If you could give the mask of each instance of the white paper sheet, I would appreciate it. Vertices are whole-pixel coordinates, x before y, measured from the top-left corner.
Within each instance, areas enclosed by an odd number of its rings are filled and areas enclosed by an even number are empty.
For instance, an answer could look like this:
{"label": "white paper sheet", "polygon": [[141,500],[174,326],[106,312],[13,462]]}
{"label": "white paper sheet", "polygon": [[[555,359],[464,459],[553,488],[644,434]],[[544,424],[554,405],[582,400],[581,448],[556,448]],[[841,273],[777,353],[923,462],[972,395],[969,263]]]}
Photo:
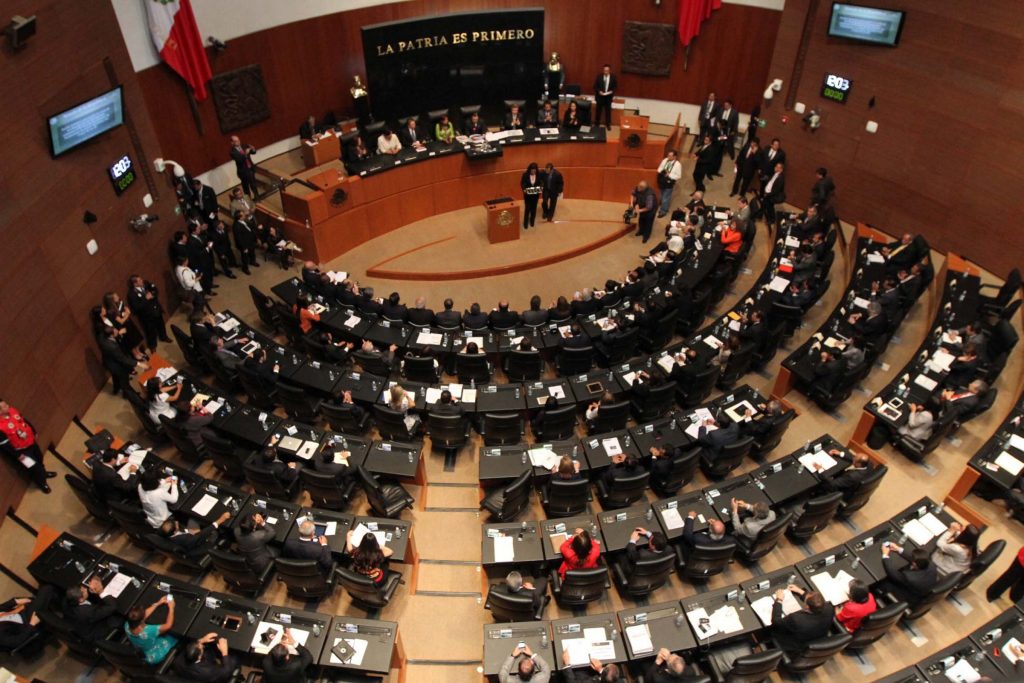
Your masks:
{"label": "white paper sheet", "polygon": [[800,240],[794,236],[788,235],[785,239],[785,246],[789,248],[800,248]]}
{"label": "white paper sheet", "polygon": [[569,656],[569,666],[580,666],[589,664],[590,650],[589,644],[585,638],[562,639],[563,652],[568,652]]}
{"label": "white paper sheet", "polygon": [[867,309],[869,302],[865,299],[861,297],[855,297],[853,302],[853,306],[858,307],[863,309]]}
{"label": "white paper sheet", "polygon": [[475,403],[477,398],[477,389],[464,389],[462,392],[462,396],[461,400],[465,403]]}
{"label": "white paper sheet", "polygon": [[131,577],[119,572],[117,572],[106,584],[100,594],[101,599],[109,596],[117,598],[121,595],[124,590],[131,582]]}
{"label": "white paper sheet", "polygon": [[929,392],[933,391],[938,386],[938,382],[930,378],[923,374],[919,374],[914,379],[915,384],[922,387]]}
{"label": "white paper sheet", "polygon": [[675,367],[676,363],[674,359],[671,355],[666,354],[660,357],[657,361],[658,366],[667,373],[671,373]]}
{"label": "white paper sheet", "polygon": [[1009,446],[1019,451],[1024,452],[1024,438],[1016,434],[1010,434]]}
{"label": "white paper sheet", "polygon": [[495,562],[504,563],[512,562],[514,559],[514,539],[509,536],[498,536],[493,539]]}
{"label": "white paper sheet", "polygon": [[204,411],[208,414],[214,414],[220,410],[224,405],[224,401],[219,399],[215,399],[206,403],[203,407]]}
{"label": "white paper sheet", "polygon": [[549,396],[553,397],[560,400],[565,398],[565,393],[564,388],[561,384],[549,386],[548,385],[547,389]]}
{"label": "white paper sheet", "polygon": [[640,654],[652,652],[654,649],[648,624],[644,623],[626,627],[625,632],[634,654]]}
{"label": "white paper sheet", "polygon": [[975,683],[981,680],[981,676],[966,659],[960,658],[948,669],[944,672],[946,678],[955,683]]}
{"label": "white paper sheet", "polygon": [[632,385],[633,381],[638,377],[636,372],[631,371],[626,373],[622,376],[624,383],[628,385]]}
{"label": "white paper sheet", "polygon": [[732,633],[742,630],[743,626],[736,608],[731,605],[724,605],[711,614],[711,623],[715,626],[716,630],[725,634]]}
{"label": "white paper sheet", "polygon": [[[305,645],[309,638],[310,632],[293,626],[285,626],[280,624],[261,621],[256,630],[251,646],[251,650],[257,654],[266,654],[277,645],[280,643],[283,637],[285,628],[289,628],[293,638],[298,645]],[[262,637],[265,632],[272,629],[277,632],[267,644],[263,644]],[[289,646],[289,650],[295,653],[295,648]]]}
{"label": "white paper sheet", "polygon": [[870,264],[875,263],[885,263],[885,258],[880,254],[875,252],[867,253],[866,259],[866,263]]}
{"label": "white paper sheet", "polygon": [[798,458],[799,462],[806,468],[813,471],[817,471],[819,467],[824,471],[828,470],[837,465],[837,461],[828,453],[823,450],[818,452],[806,453]]}
{"label": "white paper sheet", "polygon": [[360,638],[336,638],[332,644],[332,648],[343,639],[353,650],[353,654],[348,662],[342,662],[332,653],[330,657],[331,664],[349,664],[355,666],[361,666],[368,647],[368,641]]}
{"label": "white paper sheet", "polygon": [[790,280],[782,276],[776,275],[768,286],[773,291],[781,293],[787,289],[790,283]]}
{"label": "white paper sheet", "polygon": [[849,600],[849,582],[854,578],[844,570],[840,570],[836,576],[832,576],[828,571],[821,572],[811,577],[811,582],[821,593],[825,600],[835,606],[839,606]]}
{"label": "white paper sheet", "polygon": [[995,460],[995,464],[1006,471],[1013,476],[1017,476],[1024,467],[1024,463],[1019,460],[1005,451],[1002,451]]}
{"label": "white paper sheet", "polygon": [[722,347],[724,343],[719,339],[713,335],[709,334],[703,338],[703,342],[710,347],[716,351]]}
{"label": "white paper sheet", "polygon": [[352,315],[343,323],[345,327],[351,329],[355,327],[360,324],[362,320],[359,316]]}
{"label": "white paper sheet", "polygon": [[217,498],[208,494],[204,494],[202,498],[193,506],[192,511],[199,516],[204,516],[208,514],[219,501]]}
{"label": "white paper sheet", "polygon": [[[769,626],[771,623],[772,612],[774,603],[774,594],[767,594],[751,603],[751,608],[753,609],[764,626]],[[788,615],[800,610],[801,606],[789,590],[786,590],[782,604],[782,608],[784,615]]]}
{"label": "white paper sheet", "polygon": [[956,360],[956,356],[945,349],[940,348],[935,351],[930,361],[930,362],[943,371],[948,371],[952,363]]}
{"label": "white paper sheet", "polygon": [[425,395],[425,401],[428,406],[432,406],[440,399],[442,391],[440,388],[432,387],[427,388]]}
{"label": "white paper sheet", "polygon": [[[697,635],[699,640],[704,640],[718,633],[718,630],[710,618],[705,608],[701,607],[687,613],[687,617],[694,631]],[[699,622],[703,619],[708,619],[709,623],[703,627]]]}
{"label": "white paper sheet", "polygon": [[944,533],[948,530],[948,525],[935,516],[932,512],[927,512],[926,514],[919,518],[919,520],[934,536],[938,536]]}
{"label": "white paper sheet", "polygon": [[[699,434],[699,430],[703,423],[697,422],[699,423],[692,423],[685,429],[685,433],[693,439],[697,439]],[[716,430],[718,426],[712,425],[707,425],[706,428],[708,432]]]}
{"label": "white paper sheet", "polygon": [[553,450],[546,448],[533,448],[528,451],[531,464],[536,467],[542,467],[546,469],[550,469],[559,463],[560,458]]}
{"label": "white paper sheet", "polygon": [[662,518],[668,530],[681,529],[684,525],[684,521],[678,509],[679,508],[667,508],[662,511]]}
{"label": "white paper sheet", "polygon": [[442,342],[442,333],[433,333],[426,331],[421,331],[417,337],[417,343],[424,345],[440,345]]}
{"label": "white paper sheet", "polygon": [[383,548],[386,544],[387,536],[385,532],[381,531],[377,531],[371,532],[369,528],[363,523],[359,523],[355,528],[351,539],[351,543],[354,547],[358,547],[365,534],[372,533],[377,539],[379,545]]}
{"label": "white paper sheet", "polygon": [[609,457],[623,454],[622,447],[617,437],[613,437],[611,438],[606,438],[601,441],[602,446],[606,453]]}
{"label": "white paper sheet", "polygon": [[588,643],[601,642],[605,641],[607,637],[604,627],[592,627],[583,629],[584,638]]}
{"label": "white paper sheet", "polygon": [[1011,637],[1004,643],[1000,649],[1001,652],[1011,664],[1016,664],[1018,658],[1012,651],[1013,648],[1021,645],[1020,641],[1016,638]]}
{"label": "white paper sheet", "polygon": [[595,659],[602,661],[615,660],[615,654],[614,643],[611,641],[596,641],[589,644],[589,655]]}
{"label": "white paper sheet", "polygon": [[753,415],[757,415],[758,411],[756,407],[752,405],[749,401],[743,400],[737,404],[726,409],[725,412],[734,422],[742,422],[746,420],[745,412],[748,408]]}
{"label": "white paper sheet", "polygon": [[924,545],[931,541],[934,536],[919,520],[913,519],[903,525],[901,530],[918,546]]}

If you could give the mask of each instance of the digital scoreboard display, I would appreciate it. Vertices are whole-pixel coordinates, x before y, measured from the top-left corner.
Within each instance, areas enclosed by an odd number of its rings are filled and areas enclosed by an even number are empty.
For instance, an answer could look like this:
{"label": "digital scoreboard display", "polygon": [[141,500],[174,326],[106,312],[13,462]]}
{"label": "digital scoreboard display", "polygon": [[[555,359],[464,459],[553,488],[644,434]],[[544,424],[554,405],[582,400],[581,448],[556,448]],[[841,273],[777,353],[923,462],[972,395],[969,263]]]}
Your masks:
{"label": "digital scoreboard display", "polygon": [[853,83],[848,79],[839,75],[826,72],[821,92],[821,96],[827,99],[837,102],[845,104],[847,100]]}
{"label": "digital scoreboard display", "polygon": [[116,193],[120,195],[130,186],[135,182],[136,176],[132,161],[129,155],[125,155],[108,168],[108,173]]}

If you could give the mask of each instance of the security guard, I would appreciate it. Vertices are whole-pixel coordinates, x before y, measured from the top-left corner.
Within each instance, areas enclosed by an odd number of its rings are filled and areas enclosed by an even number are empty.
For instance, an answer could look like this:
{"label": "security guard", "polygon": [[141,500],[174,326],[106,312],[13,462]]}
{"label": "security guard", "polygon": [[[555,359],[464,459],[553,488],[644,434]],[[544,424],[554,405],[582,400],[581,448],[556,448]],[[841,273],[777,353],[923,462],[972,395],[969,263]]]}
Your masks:
{"label": "security guard", "polygon": [[0,399],[0,451],[8,454],[19,461],[29,472],[32,478],[43,492],[49,494],[51,489],[47,483],[47,479],[57,476],[55,472],[47,471],[43,464],[43,455],[37,443],[35,430],[30,423],[23,418],[19,412],[2,399]]}

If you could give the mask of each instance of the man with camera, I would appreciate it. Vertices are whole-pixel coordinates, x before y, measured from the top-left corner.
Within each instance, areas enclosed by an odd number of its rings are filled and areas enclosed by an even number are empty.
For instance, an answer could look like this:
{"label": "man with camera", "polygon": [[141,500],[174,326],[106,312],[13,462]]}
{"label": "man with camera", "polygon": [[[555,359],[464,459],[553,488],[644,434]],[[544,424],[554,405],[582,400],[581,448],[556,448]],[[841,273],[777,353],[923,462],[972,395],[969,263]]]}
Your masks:
{"label": "man with camera", "polygon": [[682,169],[681,164],[678,160],[678,154],[676,150],[670,150],[659,166],[657,181],[658,187],[661,192],[661,200],[659,209],[657,215],[658,218],[664,217],[669,211],[672,197],[675,185],[681,177]]}
{"label": "man with camera", "polygon": [[635,218],[637,222],[637,231],[633,236],[642,236],[644,244],[650,239],[656,212],[657,199],[655,193],[648,185],[646,181],[641,180],[631,194],[631,202],[624,217],[627,223]]}

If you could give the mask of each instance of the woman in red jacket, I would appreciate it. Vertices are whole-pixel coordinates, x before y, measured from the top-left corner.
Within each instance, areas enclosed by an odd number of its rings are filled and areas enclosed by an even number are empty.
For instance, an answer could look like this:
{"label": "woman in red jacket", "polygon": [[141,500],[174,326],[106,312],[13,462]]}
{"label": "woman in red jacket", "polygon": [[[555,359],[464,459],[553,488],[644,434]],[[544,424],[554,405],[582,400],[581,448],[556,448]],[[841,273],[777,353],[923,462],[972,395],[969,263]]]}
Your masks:
{"label": "woman in red jacket", "polygon": [[572,537],[564,541],[559,549],[564,559],[559,569],[560,578],[564,579],[566,571],[574,569],[588,569],[597,567],[600,551],[600,545],[598,541],[592,539],[589,532],[581,528],[576,528]]}
{"label": "woman in red jacket", "polygon": [[851,633],[855,632],[860,626],[863,619],[877,610],[877,605],[874,597],[868,589],[867,585],[862,581],[855,579],[849,583],[849,594],[850,598],[843,606],[836,616],[837,620]]}
{"label": "woman in red jacket", "polygon": [[723,251],[729,254],[737,255],[742,245],[743,234],[738,228],[738,223],[735,219],[731,219],[726,225],[722,231],[720,236],[720,240],[723,245]]}

